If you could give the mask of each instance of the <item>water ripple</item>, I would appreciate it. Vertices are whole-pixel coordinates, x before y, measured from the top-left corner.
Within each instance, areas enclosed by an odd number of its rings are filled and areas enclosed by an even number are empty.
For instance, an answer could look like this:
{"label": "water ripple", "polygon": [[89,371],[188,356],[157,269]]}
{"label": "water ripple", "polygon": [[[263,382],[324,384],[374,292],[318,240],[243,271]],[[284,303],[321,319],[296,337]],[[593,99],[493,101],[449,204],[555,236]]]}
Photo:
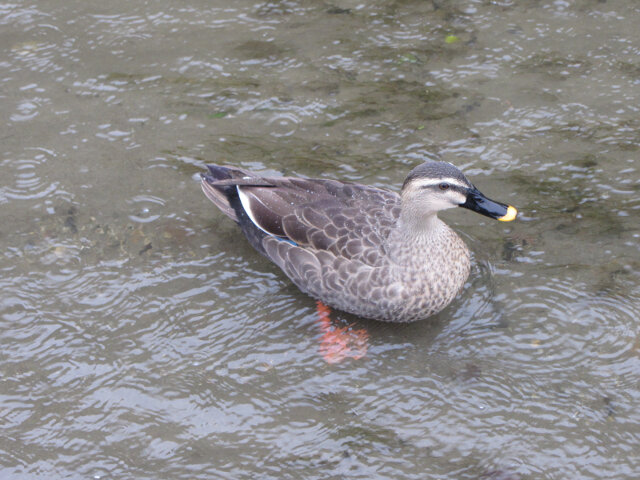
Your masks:
{"label": "water ripple", "polygon": [[147,223],[155,221],[161,216],[165,203],[165,199],[150,195],[137,195],[131,199],[128,203],[133,206],[137,213],[130,214],[128,218],[137,223]]}
{"label": "water ripple", "polygon": [[4,203],[10,200],[16,200],[37,199],[44,198],[49,196],[58,189],[59,185],[58,181],[53,181],[40,175],[39,170],[42,165],[56,156],[50,151],[42,150],[42,152],[35,155],[31,158],[9,158],[0,162],[0,166],[3,170],[2,183],[0,186],[0,203]]}

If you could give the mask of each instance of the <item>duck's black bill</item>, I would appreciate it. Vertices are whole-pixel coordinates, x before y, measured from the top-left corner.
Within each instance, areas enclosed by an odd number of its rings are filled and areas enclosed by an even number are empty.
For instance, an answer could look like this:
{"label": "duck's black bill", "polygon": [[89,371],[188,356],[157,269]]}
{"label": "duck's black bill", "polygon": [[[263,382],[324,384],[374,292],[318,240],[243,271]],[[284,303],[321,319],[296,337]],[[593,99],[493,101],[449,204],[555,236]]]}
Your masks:
{"label": "duck's black bill", "polygon": [[459,206],[469,209],[481,214],[500,221],[511,221],[515,219],[517,214],[517,210],[515,207],[494,201],[486,197],[478,190],[474,188],[468,192],[467,201]]}

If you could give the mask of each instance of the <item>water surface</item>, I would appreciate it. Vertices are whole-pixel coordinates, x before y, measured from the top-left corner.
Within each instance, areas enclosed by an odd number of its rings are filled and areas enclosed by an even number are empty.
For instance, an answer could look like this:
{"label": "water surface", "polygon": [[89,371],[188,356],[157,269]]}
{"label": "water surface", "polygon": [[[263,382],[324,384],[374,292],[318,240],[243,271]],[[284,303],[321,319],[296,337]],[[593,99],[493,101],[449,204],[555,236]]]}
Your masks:
{"label": "water surface", "polygon": [[[0,5],[2,152],[0,159],[0,465],[2,478],[187,479],[199,478],[636,479],[640,470],[640,339],[637,326],[640,315],[640,174],[636,165],[640,141],[640,7],[635,1],[515,2],[202,1],[137,3],[54,0]],[[318,319],[316,305],[242,239],[233,223],[219,214],[201,193],[195,178],[207,162],[229,163],[266,173],[341,178],[398,189],[409,169],[428,158],[454,162],[489,196],[519,207],[519,221],[504,225],[464,210],[442,214],[474,251],[474,270],[461,295],[442,314],[410,326],[387,325],[332,312],[331,329],[366,333],[366,344],[351,357],[330,359],[326,354],[327,325]]]}

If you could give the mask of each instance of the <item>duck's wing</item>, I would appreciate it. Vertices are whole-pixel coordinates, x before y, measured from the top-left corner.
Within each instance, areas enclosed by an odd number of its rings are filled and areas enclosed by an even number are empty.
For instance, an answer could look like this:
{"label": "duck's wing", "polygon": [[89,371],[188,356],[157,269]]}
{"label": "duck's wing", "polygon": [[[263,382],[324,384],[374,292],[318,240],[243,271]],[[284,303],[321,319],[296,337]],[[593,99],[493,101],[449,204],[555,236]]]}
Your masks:
{"label": "duck's wing", "polygon": [[248,231],[252,227],[244,224],[248,219],[263,235],[252,234],[262,245],[253,245],[278,263],[272,256],[275,252],[272,247],[265,251],[265,238],[273,238],[299,247],[314,255],[320,255],[324,251],[336,257],[358,261],[368,265],[376,265],[384,254],[385,241],[400,212],[400,198],[395,193],[369,186],[324,179],[309,179],[288,177],[264,178],[245,170],[229,167],[209,166],[209,174],[203,176],[203,189],[209,198],[229,216],[240,223],[250,240],[254,243]]}
{"label": "duck's wing", "polygon": [[[281,268],[286,275],[303,291],[335,308],[366,316],[376,316],[381,308],[379,304],[389,297],[386,290],[391,281],[387,272],[388,266],[387,238],[400,213],[400,201],[398,195],[379,189],[327,180],[315,181],[302,181],[298,179],[286,179],[287,189],[274,189],[260,198],[260,202],[269,204],[272,197],[279,197],[272,204],[281,200],[286,213],[280,216],[275,233],[281,232],[283,236],[265,235],[261,240],[265,255]],[[297,195],[303,195],[305,202],[293,205],[287,200],[294,200]],[[259,208],[252,208],[257,213]]]}

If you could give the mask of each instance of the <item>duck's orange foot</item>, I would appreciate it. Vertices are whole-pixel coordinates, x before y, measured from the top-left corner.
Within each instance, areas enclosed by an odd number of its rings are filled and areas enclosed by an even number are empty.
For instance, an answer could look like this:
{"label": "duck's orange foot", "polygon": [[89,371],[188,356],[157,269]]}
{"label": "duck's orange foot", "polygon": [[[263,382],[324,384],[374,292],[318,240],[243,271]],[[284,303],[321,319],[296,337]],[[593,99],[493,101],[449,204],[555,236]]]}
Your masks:
{"label": "duck's orange foot", "polygon": [[350,326],[346,327],[338,327],[334,326],[329,316],[331,309],[318,300],[317,305],[317,309],[320,326],[323,332],[319,349],[320,353],[326,362],[331,364],[340,362],[348,358],[359,359],[366,355],[368,347],[368,332],[364,329],[354,329]]}

